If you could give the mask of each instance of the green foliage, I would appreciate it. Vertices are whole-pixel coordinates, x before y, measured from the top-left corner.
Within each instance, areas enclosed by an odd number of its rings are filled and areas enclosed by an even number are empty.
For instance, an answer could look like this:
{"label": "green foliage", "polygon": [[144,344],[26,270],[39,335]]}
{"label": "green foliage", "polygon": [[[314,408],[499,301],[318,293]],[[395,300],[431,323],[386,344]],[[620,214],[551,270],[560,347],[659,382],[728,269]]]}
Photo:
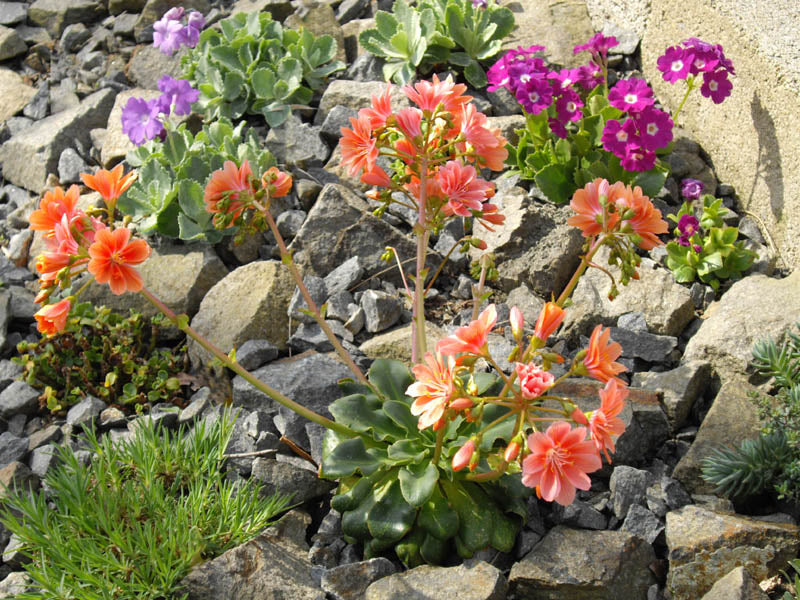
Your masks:
{"label": "green foliage", "polygon": [[113,443],[108,435],[99,440],[94,432],[87,432],[87,442],[95,457],[87,467],[68,446],[60,449],[61,466],[48,473],[44,483],[48,493],[15,492],[6,498],[2,521],[7,528],[20,537],[28,563],[25,567],[37,591],[17,596],[20,600],[78,598],[85,600],[182,598],[178,585],[192,566],[249,540],[270,524],[275,515],[286,509],[289,499],[278,495],[262,499],[259,486],[225,479],[223,454],[234,427],[229,411],[210,425],[201,423],[188,433],[183,428],[175,434],[151,424],[142,426],[129,441]]}
{"label": "green foliage", "polygon": [[516,148],[508,144],[509,156],[506,163],[524,179],[534,180],[538,188],[552,203],[563,204],[570,200],[575,191],[597,178],[603,178],[613,183],[619,181],[629,185],[641,187],[644,194],[650,197],[657,195],[663,186],[669,173],[669,167],[659,159],[651,171],[639,172],[626,171],[621,165],[619,158],[602,148],[602,134],[606,121],[621,118],[624,113],[608,104],[605,88],[602,84],[587,94],[582,110],[583,116],[577,124],[578,128],[563,139],[553,134],[547,120],[556,116],[554,105],[538,114],[526,114],[526,128],[517,131],[519,138]]}
{"label": "green foliage", "polygon": [[514,16],[510,10],[499,6],[492,0],[486,9],[475,8],[470,0],[421,0],[415,8],[404,0],[399,0],[393,4],[393,12],[377,11],[376,16],[376,27],[365,30],[359,35],[359,43],[369,52],[386,60],[383,70],[385,79],[401,84],[409,83],[418,73],[427,74],[434,66],[449,63],[462,70],[467,81],[476,88],[486,87],[487,81],[484,64],[500,51],[502,41],[514,28]]}
{"label": "green foliage", "polygon": [[[329,407],[336,421],[362,433],[365,437],[345,438],[329,430],[324,440],[321,476],[340,480],[339,487],[330,505],[342,513],[342,528],[347,541],[363,541],[366,558],[392,549],[407,566],[414,566],[425,562],[438,564],[452,556],[454,551],[465,558],[490,545],[504,552],[510,551],[526,514],[525,499],[532,492],[516,478],[507,474],[497,481],[481,483],[467,481],[462,473],[453,473],[449,465],[452,457],[471,435],[497,418],[506,408],[488,404],[477,422],[469,423],[459,416],[444,429],[443,449],[439,458],[434,460],[436,432],[417,429],[417,418],[410,413],[411,399],[404,393],[414,379],[402,362],[380,359],[373,364],[369,374],[370,386],[349,382],[342,384],[343,395]],[[486,453],[499,439],[510,437],[515,420],[509,418],[483,435],[480,449]],[[502,384],[496,377],[486,374],[475,375],[475,384],[480,395],[498,391]]]}
{"label": "green foliage", "polygon": [[[704,283],[711,285],[714,290],[718,290],[721,280],[728,279],[735,280],[741,278],[742,272],[751,266],[758,254],[745,248],[743,241],[738,241],[738,228],[724,226],[722,219],[728,211],[722,205],[722,200],[707,194],[703,197],[704,207],[699,222],[704,233],[699,233],[692,237],[688,246],[684,246],[675,241],[667,243],[667,265],[672,271],[678,283],[690,283],[697,277]],[[668,215],[668,218],[677,223],[682,216],[694,214],[691,203],[686,201],[677,215]],[[676,228],[674,232],[676,236],[680,236],[680,230]],[[694,246],[699,246],[699,252]]]}
{"label": "green foliage", "polygon": [[218,118],[237,120],[245,114],[262,115],[271,127],[277,127],[287,119],[293,104],[307,104],[329,75],[346,67],[341,61],[333,61],[337,52],[335,40],[329,35],[317,37],[305,30],[284,29],[280,23],[273,20],[269,12],[239,13],[219,22],[219,30],[210,27],[201,33],[198,44],[182,58],[183,74],[200,93],[198,104],[208,121]]}
{"label": "green foliage", "polygon": [[760,417],[765,424],[759,439],[744,441],[738,449],[718,451],[703,463],[703,478],[719,486],[718,491],[730,496],[750,496],[774,490],[779,498],[784,498],[796,502],[800,501],[800,335],[790,332],[779,350],[772,339],[762,340],[756,343],[753,350],[753,363],[758,373],[775,378],[778,389],[775,395],[753,395],[758,405]]}
{"label": "green foliage", "polygon": [[22,342],[17,347],[20,355],[11,359],[23,366],[25,382],[42,391],[46,408],[52,412],[62,412],[88,395],[92,395],[110,404],[131,405],[182,400],[183,395],[178,375],[184,368],[185,350],[156,348],[158,330],[165,320],[159,315],[150,319],[132,311],[129,317],[124,317],[106,308],[95,309],[89,302],[76,304],[63,331],[34,343]]}
{"label": "green foliage", "polygon": [[212,214],[207,211],[203,199],[204,189],[212,172],[221,169],[226,161],[230,160],[240,165],[243,160],[248,160],[256,176],[275,164],[271,154],[262,148],[252,130],[244,134],[244,121],[234,127],[224,118],[205,126],[194,136],[183,123],[175,129],[168,129],[164,141],[151,141],[130,152],[127,157],[128,164],[139,168],[138,180],[123,194],[118,203],[120,210],[134,218],[143,233],[158,232],[166,236],[189,241],[204,241],[212,244],[220,241],[225,233],[214,228]]}
{"label": "green foliage", "polygon": [[[788,562],[794,571],[794,582],[791,584],[794,589],[794,595],[787,591],[782,598],[782,600],[800,600],[800,559],[795,559]],[[789,574],[784,573],[787,579],[792,580]]]}

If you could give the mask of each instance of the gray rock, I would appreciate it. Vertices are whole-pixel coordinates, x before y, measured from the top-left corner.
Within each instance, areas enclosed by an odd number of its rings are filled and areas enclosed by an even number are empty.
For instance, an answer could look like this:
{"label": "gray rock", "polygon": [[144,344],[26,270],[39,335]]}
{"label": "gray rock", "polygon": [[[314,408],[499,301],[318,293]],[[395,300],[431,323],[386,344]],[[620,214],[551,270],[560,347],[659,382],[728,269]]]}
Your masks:
{"label": "gray rock", "polygon": [[636,31],[629,30],[611,23],[607,23],[603,29],[603,34],[607,36],[614,36],[620,44],[608,50],[610,54],[630,55],[634,54],[639,44],[641,37]]}
{"label": "gray rock", "polygon": [[24,543],[20,537],[15,534],[12,534],[9,541],[4,550],[2,556],[3,563],[13,569],[17,570],[21,569],[23,562],[25,561],[25,557],[23,553]]}
{"label": "gray rock", "polygon": [[40,483],[39,477],[28,468],[24,463],[14,461],[0,469],[0,501],[9,495],[9,491],[15,491],[19,492],[34,491],[39,487]]}
{"label": "gray rock", "polygon": [[67,53],[74,53],[91,37],[91,33],[83,23],[74,23],[66,27],[61,35],[60,42],[63,51]]}
{"label": "gray rock", "polygon": [[663,336],[642,332],[633,331],[616,327],[610,327],[611,338],[622,345],[622,356],[628,358],[639,358],[648,362],[657,363],[665,363],[670,362],[671,354],[677,347],[677,338],[670,336]]}
{"label": "gray rock", "polygon": [[[330,82],[323,93],[315,120],[316,125],[322,125],[330,112],[335,106],[343,106],[357,111],[371,103],[371,95],[379,96],[386,90],[386,83],[374,80],[366,82],[338,79]],[[392,92],[392,106],[396,110],[409,106],[409,100],[398,86],[394,86]]]}
{"label": "gray rock", "polygon": [[15,30],[0,24],[0,61],[9,59],[24,53],[27,51],[27,45]]}
{"label": "gray rock", "polygon": [[23,594],[32,590],[32,581],[30,577],[26,572],[20,571],[15,571],[10,573],[0,584],[0,598],[14,598],[21,594]]}
{"label": "gray rock", "polygon": [[0,434],[0,469],[15,461],[24,461],[28,453],[29,440],[23,437],[18,437],[7,431]]}
{"label": "gray rock", "polygon": [[0,121],[5,121],[11,136],[18,130],[19,119],[10,121],[8,120],[24,108],[36,94],[36,89],[26,83],[20,75],[9,69],[5,68],[0,68]]}
{"label": "gray rock", "polygon": [[448,568],[424,565],[405,572],[387,576],[373,583],[366,589],[364,600],[393,600],[401,598],[405,600],[450,600],[455,597],[464,600],[502,600],[506,595],[508,584],[500,571],[495,567],[482,561],[469,565],[465,564]]}
{"label": "gray rock", "polygon": [[302,168],[323,166],[332,152],[320,135],[320,128],[304,123],[296,116],[290,115],[287,121],[279,127],[271,128],[266,138],[265,145],[273,154],[279,163]]}
{"label": "gray rock", "polygon": [[207,409],[211,407],[211,392],[210,388],[204,386],[192,395],[189,403],[180,413],[178,417],[178,424],[181,425],[189,423],[194,423]]}
{"label": "gray rock", "polygon": [[105,409],[100,412],[98,420],[99,427],[102,429],[107,429],[120,427],[123,428],[127,428],[127,417],[122,411],[117,408],[112,406]]}
{"label": "gray rock", "polygon": [[708,363],[700,361],[691,361],[669,371],[659,372],[642,372],[634,374],[632,385],[638,387],[662,392],[662,405],[669,421],[671,431],[675,432],[685,424],[697,398],[703,396],[710,380],[710,368]]}
{"label": "gray rock", "polygon": [[23,381],[14,381],[0,393],[0,417],[7,419],[17,414],[31,415],[37,412],[39,408],[39,399],[40,392]]}
{"label": "gray rock", "polygon": [[396,572],[396,566],[386,558],[380,557],[327,569],[322,575],[321,584],[322,589],[329,594],[336,600],[359,600],[363,597],[368,586],[380,579]]}
{"label": "gray rock", "polygon": [[124,38],[133,39],[136,22],[138,21],[138,14],[125,12],[127,13],[118,14],[114,20],[113,28],[113,32],[116,36]]}
{"label": "gray rock", "polygon": [[67,414],[66,420],[67,424],[71,425],[79,429],[83,425],[89,426],[98,418],[100,414],[107,406],[105,402],[93,396],[86,396],[83,400],[71,407]]}
{"label": "gray rock", "polygon": [[236,358],[238,363],[245,369],[252,371],[277,358],[279,354],[279,349],[273,344],[267,340],[249,340],[237,349]]}
{"label": "gray rock", "polygon": [[751,576],[760,581],[778,573],[785,565],[787,561],[795,557],[800,549],[800,530],[796,525],[767,522],[732,514],[723,514],[697,506],[690,505],[666,515],[666,539],[668,550],[669,568],[667,583],[674,600],[692,600],[700,598],[712,588],[715,582],[736,567],[745,565]]}
{"label": "gray rock", "polygon": [[336,14],[336,18],[339,23],[342,24],[346,23],[363,15],[370,5],[369,0],[344,0],[337,9]]}
{"label": "gray rock", "polygon": [[28,8],[28,20],[37,25],[44,27],[53,38],[59,38],[66,27],[74,23],[90,23],[102,16],[105,10],[102,4],[93,0],[37,0]]}
{"label": "gray rock", "polygon": [[127,74],[132,83],[138,87],[150,90],[158,90],[158,82],[165,74],[178,79],[181,75],[180,63],[181,51],[172,56],[166,55],[152,45],[146,45],[137,47],[128,65]]}
{"label": "gray rock", "polygon": [[351,307],[355,307],[350,317],[345,321],[344,326],[351,334],[356,335],[364,328],[366,321],[365,311],[361,306],[351,305]]}
{"label": "gray rock", "polygon": [[[24,266],[27,262],[29,248],[34,236],[34,231],[27,229],[14,234],[11,238],[6,249],[8,257],[16,266]],[[38,307],[29,313],[29,308],[36,306],[32,301],[34,296],[23,289],[25,288],[11,287],[12,316],[16,318],[19,305],[19,300],[24,296],[29,302],[29,306],[26,307],[22,315],[27,315],[31,320]]]}
{"label": "gray rock", "polygon": [[658,537],[664,530],[664,525],[657,516],[645,508],[637,504],[632,504],[629,509],[620,530],[631,533],[645,540],[648,544],[653,544]]}
{"label": "gray rock", "polygon": [[[289,339],[288,342],[289,347],[296,353],[301,353],[310,350],[314,350],[318,352],[329,352],[334,350],[334,346],[320,326],[316,323],[302,323],[295,331]],[[335,323],[340,326],[343,324],[331,320],[329,323]]]}
{"label": "gray rock", "polygon": [[[299,286],[294,292],[289,305],[287,313],[292,319],[301,323],[313,324],[317,321],[310,315],[302,311],[309,311],[309,306],[301,294]],[[317,309],[322,306],[328,296],[328,291],[323,279],[314,275],[307,275],[302,279]]]}
{"label": "gray rock", "polygon": [[516,306],[522,312],[526,331],[532,331],[535,326],[541,311],[545,304],[544,300],[536,295],[526,286],[522,285],[510,291],[507,298],[506,304],[510,307]]}
{"label": "gray rock", "polygon": [[[6,359],[4,359],[0,361],[0,391],[4,390],[18,377],[22,374],[23,366]],[[2,395],[0,395],[0,404],[2,404]]]}
{"label": "gray rock", "polygon": [[67,147],[74,145],[76,139],[87,146],[90,142],[88,132],[93,128],[104,126],[113,105],[115,93],[109,89],[104,89],[87,96],[78,107],[66,110],[41,120],[28,129],[14,136],[0,147],[0,160],[5,178],[15,184],[40,194],[44,190],[47,174],[57,172],[57,163],[62,151]]}
{"label": "gray rock", "polygon": [[692,503],[692,498],[677,480],[664,476],[661,480],[649,486],[646,491],[646,504],[648,509],[659,518],[663,518],[670,510],[676,510]]}
{"label": "gray rock", "polygon": [[29,451],[32,451],[51,442],[58,442],[61,440],[63,433],[61,428],[56,425],[50,425],[43,429],[40,429],[31,433],[28,439],[29,441],[28,447]]}
{"label": "gray rock", "polygon": [[352,306],[356,306],[352,294],[346,290],[342,290],[331,295],[326,302],[326,317],[336,319],[340,321],[345,322],[349,319],[353,311],[351,310]]}
{"label": "gray rock", "polygon": [[632,505],[644,505],[646,497],[646,492],[652,477],[648,472],[630,467],[621,465],[614,468],[609,485],[611,492],[611,501],[614,514],[620,519],[624,519]]}
{"label": "gray rock", "polygon": [[294,8],[289,0],[236,0],[231,9],[231,14],[235,14],[239,12],[258,12],[267,11],[272,14],[273,19],[282,22],[293,12]]}
{"label": "gray rock", "polygon": [[32,451],[29,460],[30,470],[42,479],[44,479],[50,469],[58,465],[60,462],[59,450],[56,444],[52,443],[45,446],[39,447]]}
{"label": "gray rock", "polygon": [[27,18],[27,3],[19,2],[2,2],[0,5],[0,24],[7,26],[25,22]]}
{"label": "gray rock", "polygon": [[399,320],[402,309],[402,302],[395,296],[375,290],[367,290],[363,295],[361,299],[361,306],[364,310],[366,322],[366,328],[368,332],[373,333],[379,332],[389,328]]}
{"label": "gray rock", "polygon": [[647,324],[644,315],[639,312],[630,312],[632,313],[627,313],[620,316],[617,321],[617,327],[634,332],[647,332]]}
{"label": "gray rock", "polygon": [[292,501],[298,503],[323,496],[337,485],[333,482],[320,479],[312,472],[306,469],[296,468],[289,464],[272,459],[257,457],[252,464],[252,477],[263,483],[262,494],[266,497],[276,493],[292,496]]}
{"label": "gray rock", "polygon": [[341,128],[352,128],[350,118],[356,118],[359,112],[353,108],[342,106],[334,106],[329,112],[321,126],[320,130],[320,134],[329,144],[336,144],[341,137]]}
{"label": "gray rock", "polygon": [[[344,74],[347,79],[362,83],[371,83],[383,79],[383,67],[385,63],[383,59],[363,50],[348,67]],[[357,52],[360,47],[356,38],[353,52]]]}
{"label": "gray rock", "polygon": [[285,238],[290,239],[294,237],[301,227],[307,215],[306,211],[296,210],[289,210],[280,214],[276,220],[277,227],[281,235]]}
{"label": "gray rock", "polygon": [[764,244],[765,241],[756,221],[751,216],[746,216],[741,219],[738,225],[740,237],[741,235],[759,244]]}
{"label": "gray rock", "polygon": [[644,598],[648,587],[655,581],[648,567],[656,558],[651,546],[638,537],[624,531],[589,531],[557,526],[522,560],[513,566],[509,578],[512,592],[519,598],[533,598],[544,600],[562,600],[566,598],[601,600],[611,600]]}
{"label": "gray rock", "polygon": [[552,508],[551,519],[555,524],[572,526],[584,529],[601,530],[605,529],[607,525],[607,518],[600,512],[585,502],[576,499],[573,503],[567,506],[562,506],[558,504],[553,504]]}
{"label": "gray rock", "polygon": [[49,83],[44,81],[37,90],[35,95],[31,99],[29,103],[24,107],[23,112],[24,115],[29,118],[36,121],[43,119],[47,116],[49,104],[49,96],[50,90]]}
{"label": "gray rock", "polygon": [[758,583],[750,574],[744,566],[738,566],[716,582],[708,592],[703,596],[701,600],[768,600],[769,598],[761,589]]}
{"label": "gray rock", "polygon": [[364,270],[360,257],[356,255],[348,259],[328,273],[325,277],[325,285],[330,295],[349,289],[360,281]]}
{"label": "gray rock", "polygon": [[27,421],[27,416],[23,414],[17,414],[10,418],[7,422],[7,431],[12,434],[19,437],[24,435],[24,433]]}
{"label": "gray rock", "polygon": [[[188,595],[188,600],[216,600],[223,598],[242,600],[261,600],[265,598],[290,598],[294,600],[325,600],[325,594],[313,581],[310,574],[311,564],[307,558],[307,546],[302,538],[304,530],[291,531],[299,527],[285,518],[251,541],[228,551],[219,557],[195,567],[181,582]],[[304,526],[310,524],[310,518],[305,516]]]}
{"label": "gray rock", "polygon": [[90,172],[90,168],[79,154],[72,148],[67,148],[60,154],[58,165],[58,171],[59,181],[63,184],[80,182],[80,174]]}

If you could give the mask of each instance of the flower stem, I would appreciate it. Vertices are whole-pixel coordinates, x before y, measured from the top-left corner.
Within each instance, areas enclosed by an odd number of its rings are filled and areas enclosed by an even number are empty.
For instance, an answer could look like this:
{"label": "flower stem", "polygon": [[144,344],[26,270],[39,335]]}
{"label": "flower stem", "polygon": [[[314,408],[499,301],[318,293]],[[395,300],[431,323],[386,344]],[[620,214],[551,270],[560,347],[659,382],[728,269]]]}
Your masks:
{"label": "flower stem", "polygon": [[425,276],[425,266],[428,241],[430,231],[426,225],[427,175],[427,157],[422,159],[420,174],[420,193],[417,226],[416,224],[417,243],[416,270],[413,309],[414,332],[412,336],[412,363],[416,364],[421,361],[426,351],[426,340],[424,306]]}
{"label": "flower stem", "polygon": [[278,244],[282,260],[288,267],[313,317],[332,344],[335,350],[356,377],[363,383],[368,384],[366,377],[343,347],[328,324],[322,317],[318,308],[312,298],[289,252],[273,218],[269,210],[254,199],[253,204],[263,215]]}
{"label": "flower stem", "polygon": [[177,327],[198,343],[206,350],[222,362],[225,366],[241,376],[249,383],[275,401],[305,418],[326,428],[351,437],[364,437],[363,435],[345,426],[320,415],[284,395],[255,377],[192,328],[188,325],[185,315],[182,320],[160,300],[144,287],[140,293],[158,309]]}
{"label": "flower stem", "polygon": [[440,458],[442,451],[443,444],[446,427],[442,426],[437,432],[436,443],[433,456],[431,463],[435,465],[437,464]]}
{"label": "flower stem", "polygon": [[672,118],[674,123],[677,123],[677,118],[681,111],[690,94],[695,87],[694,80],[693,76],[687,79],[687,89],[682,100]]}
{"label": "flower stem", "polygon": [[603,234],[592,244],[588,252],[583,256],[580,264],[567,285],[558,298],[555,303],[561,307],[571,295],[581,277],[590,263],[592,258],[607,239],[607,235]]}

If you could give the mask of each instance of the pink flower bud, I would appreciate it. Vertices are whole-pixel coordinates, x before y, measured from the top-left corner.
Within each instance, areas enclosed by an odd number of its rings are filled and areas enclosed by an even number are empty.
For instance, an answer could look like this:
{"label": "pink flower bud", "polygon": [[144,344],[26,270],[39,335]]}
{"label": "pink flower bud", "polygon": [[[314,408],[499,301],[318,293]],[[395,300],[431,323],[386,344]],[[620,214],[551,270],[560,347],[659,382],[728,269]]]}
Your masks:
{"label": "pink flower bud", "polygon": [[462,410],[471,408],[475,403],[469,398],[462,397],[451,401],[449,404],[449,408],[456,410]]}
{"label": "pink flower bud", "polygon": [[517,306],[511,307],[510,316],[510,323],[514,339],[518,341],[521,340],[523,333],[524,319],[520,310]]}
{"label": "pink flower bud", "polygon": [[571,418],[577,423],[586,426],[590,424],[586,416],[586,414],[576,407],[571,414]]}
{"label": "pink flower bud", "polygon": [[519,454],[521,447],[519,443],[520,442],[512,441],[507,447],[504,454],[504,460],[506,463],[510,463],[516,459]]}
{"label": "pink flower bud", "polygon": [[464,444],[454,456],[452,460],[452,467],[454,471],[459,471],[469,464],[476,447],[474,441],[470,439],[467,443]]}
{"label": "pink flower bud", "polygon": [[552,385],[554,381],[554,375],[544,370],[532,363],[525,364],[519,363],[515,363],[515,370],[519,379],[520,391],[524,399],[532,399],[538,397]]}

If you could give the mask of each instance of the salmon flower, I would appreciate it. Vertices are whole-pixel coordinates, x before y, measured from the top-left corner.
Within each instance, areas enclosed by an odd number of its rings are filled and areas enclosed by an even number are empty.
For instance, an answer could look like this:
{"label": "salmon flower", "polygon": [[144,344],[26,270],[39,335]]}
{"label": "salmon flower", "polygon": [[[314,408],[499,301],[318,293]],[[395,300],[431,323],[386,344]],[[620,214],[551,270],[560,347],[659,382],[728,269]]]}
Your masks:
{"label": "salmon flower", "polygon": [[668,232],[667,222],[662,219],[661,211],[655,208],[649,198],[643,194],[641,188],[636,185],[632,190],[628,187],[625,195],[617,201],[619,212],[624,214],[626,208],[634,212],[634,217],[628,220],[632,228],[643,240],[637,245],[646,251],[664,243],[656,235]]}
{"label": "salmon flower", "polygon": [[406,135],[409,140],[414,140],[422,135],[421,129],[422,113],[419,109],[409,107],[401,110],[397,113],[396,118],[397,125],[402,132]]}
{"label": "salmon flower", "polygon": [[618,383],[616,379],[610,379],[604,388],[598,391],[601,401],[601,407],[592,413],[588,420],[590,434],[598,451],[604,453],[607,461],[611,462],[608,451],[615,452],[614,438],[622,434],[625,430],[625,424],[618,416],[625,407],[625,399],[629,393],[627,387]]}
{"label": "salmon flower", "polygon": [[87,268],[99,284],[108,283],[114,295],[120,295],[126,291],[136,292],[142,290],[143,284],[140,274],[131,266],[144,262],[150,254],[151,250],[147,243],[143,240],[130,241],[131,233],[129,229],[120,227],[114,230],[104,229],[97,231],[94,242],[89,248],[90,261]]}
{"label": "salmon flower", "polygon": [[266,171],[262,177],[262,185],[268,192],[270,198],[279,198],[287,195],[291,189],[292,185],[292,178],[290,174],[279,170],[275,167],[271,167]]}
{"label": "salmon flower", "polygon": [[123,176],[123,165],[120,163],[110,171],[103,169],[98,170],[94,175],[83,173],[80,176],[85,185],[91,189],[99,193],[104,200],[107,206],[111,207],[116,201],[132,184],[135,180],[137,175],[134,171],[129,172],[127,175]]}
{"label": "salmon flower", "polygon": [[372,137],[373,130],[368,116],[360,116],[356,118],[350,117],[352,129],[341,128],[341,135],[340,146],[343,166],[349,166],[348,173],[352,177],[362,170],[371,170],[375,164],[379,153],[376,139]]}
{"label": "salmon flower", "polygon": [[[230,225],[240,216],[245,207],[245,203],[239,200],[241,194],[245,192],[252,192],[250,180],[253,175],[248,161],[244,160],[240,168],[233,161],[225,161],[222,169],[213,172],[204,192],[204,201],[208,212],[216,214],[224,213],[232,216]],[[228,205],[224,209],[218,205],[225,199],[229,199]]]}
{"label": "salmon flower", "polygon": [[45,252],[37,257],[35,264],[36,269],[39,274],[42,281],[49,281],[51,282],[55,280],[59,271],[69,265],[73,255],[60,252]]}
{"label": "salmon flower", "polygon": [[437,351],[436,355],[429,352],[425,354],[424,363],[417,364],[412,369],[416,381],[407,388],[406,395],[416,398],[410,410],[413,415],[419,417],[418,428],[423,429],[433,426],[435,430],[439,429],[444,422],[443,417],[448,404],[455,391],[454,379],[456,366],[453,357],[443,357]]}
{"label": "salmon flower", "polygon": [[64,330],[71,308],[71,303],[69,299],[63,299],[57,303],[45,305],[35,313],[34,317],[37,322],[37,328],[43,334],[48,335],[52,335]]}
{"label": "salmon flower", "polygon": [[357,115],[360,117],[365,117],[369,122],[371,129],[377,129],[385,127],[388,117],[393,114],[391,103],[391,93],[393,88],[392,84],[388,84],[384,91],[380,96],[372,95],[371,97],[372,103],[370,108],[362,108]]}
{"label": "salmon flower", "polygon": [[421,110],[433,113],[440,103],[443,104],[444,110],[454,114],[458,113],[463,105],[471,101],[473,97],[462,95],[466,90],[466,84],[454,84],[451,76],[441,82],[435,73],[431,82],[419,81],[414,86],[408,85],[404,86],[403,91],[409,99],[418,105]]}
{"label": "salmon flower", "polygon": [[553,385],[555,378],[553,374],[544,370],[538,366],[532,363],[525,364],[521,363],[515,363],[515,370],[518,377],[518,381],[523,398],[528,399],[532,399],[538,397]]}
{"label": "salmon flower", "polygon": [[554,302],[547,302],[542,309],[537,320],[534,332],[534,336],[544,342],[552,335],[562,322],[566,313],[564,309]]}
{"label": "salmon flower", "polygon": [[522,462],[522,483],[527,486],[536,488],[537,494],[546,501],[555,501],[565,507],[573,502],[577,489],[588,490],[592,484],[587,474],[600,469],[602,464],[593,442],[586,439],[587,430],[583,426],[572,429],[568,423],[562,421],[551,424],[545,433],[537,432],[528,436],[528,446],[531,452]]}
{"label": "salmon flower", "polygon": [[463,165],[460,161],[449,161],[439,170],[437,178],[441,190],[448,198],[448,208],[451,214],[467,217],[472,216],[471,210],[480,211],[484,200],[494,195],[494,185],[480,178],[472,165]]}
{"label": "salmon flower", "polygon": [[390,187],[392,184],[392,180],[383,168],[376,164],[375,164],[372,169],[364,172],[361,177],[361,181],[369,185],[385,187]]}
{"label": "salmon flower", "polygon": [[624,382],[615,375],[627,370],[622,364],[614,362],[622,353],[621,344],[610,341],[610,329],[603,330],[602,325],[598,324],[592,333],[583,363],[586,373],[591,377],[603,382],[607,382],[612,379],[624,386]]}
{"label": "salmon flower", "polygon": [[461,447],[453,457],[452,462],[452,470],[458,472],[468,465],[469,465],[476,448],[475,442],[470,439]]}
{"label": "salmon flower", "polygon": [[480,355],[486,355],[488,351],[488,335],[496,324],[497,316],[495,305],[491,303],[479,316],[477,320],[473,321],[468,325],[457,329],[454,334],[439,341],[436,347],[436,351],[444,355],[450,356],[461,353]]}
{"label": "salmon flower", "polygon": [[619,221],[619,215],[615,213],[608,213],[604,228],[603,223],[603,206],[600,201],[603,196],[610,202],[624,195],[624,184],[617,182],[611,187],[606,179],[597,178],[581,189],[576,190],[570,202],[570,206],[577,214],[567,219],[567,224],[580,228],[584,237],[591,237],[599,234],[604,231],[608,232],[614,230]]}
{"label": "salmon flower", "polygon": [[77,214],[76,207],[80,194],[78,186],[73,184],[65,193],[61,187],[57,187],[52,191],[45,192],[38,209],[33,211],[29,219],[31,229],[35,231],[46,231],[45,238],[52,237],[55,226],[62,221],[62,217],[66,215],[70,223]]}
{"label": "salmon flower", "polygon": [[489,129],[486,115],[478,111],[472,103],[464,104],[461,112],[457,114],[458,118],[457,127],[463,133],[467,143],[471,144],[479,162],[484,163],[492,170],[498,171],[503,169],[508,153],[505,147],[507,141],[500,133],[499,128]]}

